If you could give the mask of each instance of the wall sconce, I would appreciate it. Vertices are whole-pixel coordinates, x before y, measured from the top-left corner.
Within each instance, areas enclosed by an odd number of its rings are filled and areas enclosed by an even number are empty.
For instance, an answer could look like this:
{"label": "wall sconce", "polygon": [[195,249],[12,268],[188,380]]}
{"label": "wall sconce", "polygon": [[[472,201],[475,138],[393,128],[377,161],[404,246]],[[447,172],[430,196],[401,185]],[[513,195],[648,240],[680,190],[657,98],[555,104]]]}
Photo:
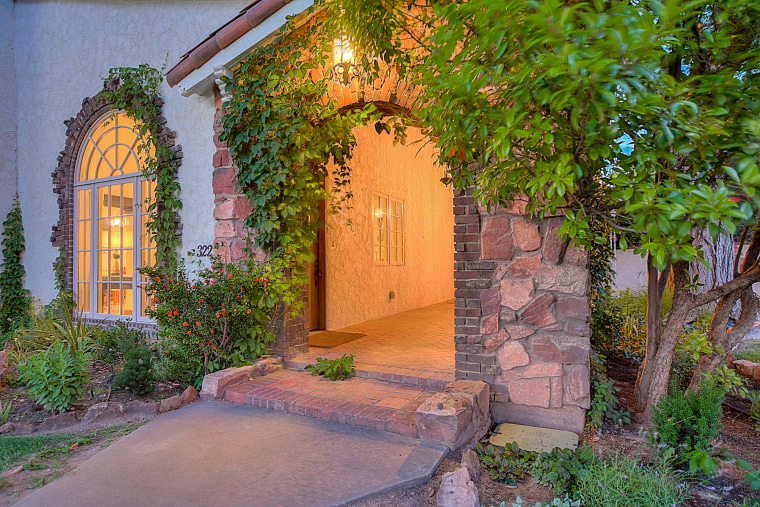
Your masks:
{"label": "wall sconce", "polygon": [[334,40],[333,49],[333,66],[330,71],[330,75],[332,79],[346,86],[353,80],[359,78],[359,69],[355,63],[355,59],[354,52],[349,43],[348,39],[344,36]]}

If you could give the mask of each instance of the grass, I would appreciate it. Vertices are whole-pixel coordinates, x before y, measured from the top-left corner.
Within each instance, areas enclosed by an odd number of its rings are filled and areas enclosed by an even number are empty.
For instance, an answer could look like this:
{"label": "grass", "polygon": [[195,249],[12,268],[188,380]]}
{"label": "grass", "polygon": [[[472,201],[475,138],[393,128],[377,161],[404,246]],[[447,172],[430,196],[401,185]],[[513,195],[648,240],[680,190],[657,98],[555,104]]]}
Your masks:
{"label": "grass", "polygon": [[0,471],[10,468],[17,465],[31,455],[57,448],[61,443],[75,440],[78,436],[70,434],[47,434],[37,436],[21,437],[5,436],[0,438]]}
{"label": "grass", "polygon": [[11,436],[0,437],[0,472],[23,463],[31,456],[36,456],[32,462],[23,464],[26,469],[37,469],[48,468],[47,464],[51,464],[50,468],[57,468],[66,458],[71,451],[70,447],[76,443],[80,447],[88,444],[103,441],[108,443],[129,433],[143,424],[143,422],[117,425],[95,431],[86,435],[66,434],[49,434],[25,437]]}
{"label": "grass", "polygon": [[688,497],[687,489],[672,472],[662,469],[644,468],[632,458],[623,456],[596,463],[588,469],[579,482],[578,495],[585,507],[669,507],[682,504]]}
{"label": "grass", "polygon": [[734,352],[736,359],[743,360],[747,360],[756,363],[760,363],[760,343],[751,348]]}

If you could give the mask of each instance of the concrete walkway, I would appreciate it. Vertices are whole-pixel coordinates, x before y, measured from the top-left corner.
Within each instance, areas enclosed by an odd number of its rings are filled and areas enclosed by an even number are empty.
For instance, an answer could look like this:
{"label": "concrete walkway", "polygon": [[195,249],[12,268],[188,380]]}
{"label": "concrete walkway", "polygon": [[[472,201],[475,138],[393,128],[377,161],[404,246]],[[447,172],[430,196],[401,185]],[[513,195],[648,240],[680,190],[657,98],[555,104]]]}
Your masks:
{"label": "concrete walkway", "polygon": [[19,501],[16,506],[238,506],[320,506],[339,505],[389,488],[421,484],[431,476],[445,455],[445,450],[420,445],[418,439],[354,426],[251,407],[217,402],[199,402],[162,415],[113,444],[85,462],[73,472],[45,486]]}

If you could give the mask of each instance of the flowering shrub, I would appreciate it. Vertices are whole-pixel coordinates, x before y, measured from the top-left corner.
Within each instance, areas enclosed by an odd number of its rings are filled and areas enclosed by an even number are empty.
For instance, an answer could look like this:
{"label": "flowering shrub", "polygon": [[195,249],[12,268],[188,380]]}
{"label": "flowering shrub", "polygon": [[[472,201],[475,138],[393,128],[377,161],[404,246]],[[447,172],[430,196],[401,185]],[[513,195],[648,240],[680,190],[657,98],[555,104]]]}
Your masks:
{"label": "flowering shrub", "polygon": [[232,366],[237,366],[248,363],[267,352],[266,344],[274,339],[268,328],[271,316],[278,301],[276,294],[277,276],[273,284],[268,283],[271,268],[250,262],[245,266],[223,263],[217,258],[213,258],[211,267],[197,272],[195,280],[190,280],[183,265],[172,273],[159,266],[141,268],[141,272],[148,277],[147,292],[151,305],[147,312],[158,324],[161,341],[156,369],[162,377],[199,384],[205,374]]}

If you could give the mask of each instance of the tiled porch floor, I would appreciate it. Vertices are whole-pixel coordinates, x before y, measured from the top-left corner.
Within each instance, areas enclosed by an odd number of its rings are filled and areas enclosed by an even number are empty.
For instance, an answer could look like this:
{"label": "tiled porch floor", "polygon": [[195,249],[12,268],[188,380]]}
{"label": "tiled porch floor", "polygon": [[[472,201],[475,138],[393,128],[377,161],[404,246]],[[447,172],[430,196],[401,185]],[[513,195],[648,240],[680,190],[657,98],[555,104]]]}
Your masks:
{"label": "tiled porch floor", "polygon": [[301,369],[308,364],[314,364],[317,357],[332,359],[340,357],[344,354],[353,354],[357,377],[384,380],[440,389],[446,384],[454,380],[454,307],[452,300],[349,326],[335,331],[367,334],[361,338],[333,348],[311,348],[309,353],[297,356],[286,362],[286,368]]}

